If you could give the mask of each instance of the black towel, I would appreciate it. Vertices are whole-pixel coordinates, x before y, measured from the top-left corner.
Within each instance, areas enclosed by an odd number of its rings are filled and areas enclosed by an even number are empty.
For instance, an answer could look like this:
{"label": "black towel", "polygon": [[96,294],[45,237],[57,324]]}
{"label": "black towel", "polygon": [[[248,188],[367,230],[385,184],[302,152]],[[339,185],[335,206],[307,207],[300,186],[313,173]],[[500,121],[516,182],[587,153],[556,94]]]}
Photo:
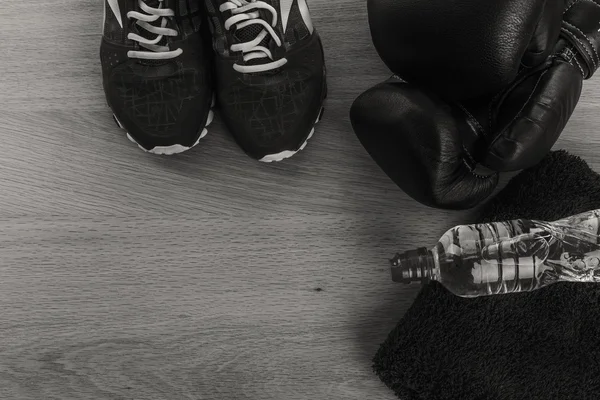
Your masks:
{"label": "black towel", "polygon": [[[600,400],[600,284],[558,283],[535,292],[468,299],[453,296],[438,283],[431,283],[423,288],[414,303],[379,349],[374,359],[374,371],[401,399],[412,400],[472,400],[525,400],[529,399],[552,400]],[[482,222],[527,218],[550,221],[600,208],[600,177],[581,159],[562,151],[552,153],[539,165],[518,175],[485,207],[481,218]]]}

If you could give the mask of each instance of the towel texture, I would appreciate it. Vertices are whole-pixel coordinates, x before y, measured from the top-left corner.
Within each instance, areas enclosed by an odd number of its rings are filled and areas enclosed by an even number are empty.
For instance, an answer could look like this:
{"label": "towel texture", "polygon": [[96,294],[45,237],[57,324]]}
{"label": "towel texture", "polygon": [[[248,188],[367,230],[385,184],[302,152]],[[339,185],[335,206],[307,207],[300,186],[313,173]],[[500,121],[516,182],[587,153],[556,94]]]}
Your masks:
{"label": "towel texture", "polygon": [[[434,282],[424,287],[415,302],[381,346],[374,359],[374,371],[403,400],[526,400],[530,399],[551,400],[600,400],[600,284],[560,283],[529,293],[470,299],[459,298],[451,294],[439,284]],[[550,154],[537,166],[518,175],[484,208],[480,221],[485,222],[524,218],[551,221],[600,207],[600,177],[581,159],[561,150]]]}

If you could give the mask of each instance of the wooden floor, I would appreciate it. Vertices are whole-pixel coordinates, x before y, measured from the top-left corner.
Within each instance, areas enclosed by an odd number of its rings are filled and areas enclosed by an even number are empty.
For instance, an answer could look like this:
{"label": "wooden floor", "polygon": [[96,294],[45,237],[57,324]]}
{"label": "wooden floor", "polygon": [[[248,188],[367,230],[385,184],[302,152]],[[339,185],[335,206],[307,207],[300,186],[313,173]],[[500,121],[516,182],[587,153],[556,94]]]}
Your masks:
{"label": "wooden floor", "polygon": [[[348,110],[355,96],[390,75],[371,46],[364,0],[311,0],[311,9],[326,50],[330,91],[325,117],[310,145],[292,160],[274,165],[258,164],[244,155],[218,120],[202,145],[183,155],[167,158],[146,155],[133,146],[114,124],[103,97],[98,54],[102,15],[101,0],[5,0],[0,10],[0,137],[3,143],[0,158],[0,399],[172,399],[290,399],[365,400],[395,398],[371,372],[371,359],[378,346],[411,303],[419,288],[393,285],[386,260],[396,251],[433,243],[449,226],[473,220],[473,212],[452,213],[428,209],[410,200],[383,175],[357,142],[348,120]],[[600,79],[588,82],[580,106],[558,145],[582,156],[599,171]]]}

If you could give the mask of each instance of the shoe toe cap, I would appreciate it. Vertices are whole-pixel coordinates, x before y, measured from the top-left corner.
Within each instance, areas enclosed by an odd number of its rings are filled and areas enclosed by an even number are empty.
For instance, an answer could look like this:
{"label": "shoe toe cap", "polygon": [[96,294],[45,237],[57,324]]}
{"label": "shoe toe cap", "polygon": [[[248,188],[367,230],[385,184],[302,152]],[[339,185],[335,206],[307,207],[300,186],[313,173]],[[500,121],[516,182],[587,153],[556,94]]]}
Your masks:
{"label": "shoe toe cap", "polygon": [[178,70],[165,76],[144,76],[129,68],[113,75],[111,89],[107,94],[111,108],[125,130],[141,145],[147,149],[159,146],[168,146],[176,144],[189,147],[194,144],[208,122],[212,99],[212,92],[209,85],[203,79],[199,71],[189,70]]}
{"label": "shoe toe cap", "polygon": [[274,79],[265,80],[264,84],[253,84],[230,88],[227,92],[220,94],[221,111],[225,121],[237,140],[247,153],[256,158],[261,158],[265,155],[288,151],[296,151],[303,145],[311,132],[321,112],[323,100],[323,78],[311,76],[305,73],[290,71]]}

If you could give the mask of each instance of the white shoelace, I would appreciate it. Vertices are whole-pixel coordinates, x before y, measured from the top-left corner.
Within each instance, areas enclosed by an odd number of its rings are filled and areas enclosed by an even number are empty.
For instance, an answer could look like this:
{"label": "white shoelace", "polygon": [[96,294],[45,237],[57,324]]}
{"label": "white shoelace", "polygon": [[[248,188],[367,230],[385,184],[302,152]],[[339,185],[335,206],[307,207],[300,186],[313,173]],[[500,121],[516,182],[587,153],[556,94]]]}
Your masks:
{"label": "white shoelace", "polygon": [[[164,8],[164,0],[160,0],[159,8],[150,7],[142,0],[138,0],[139,7],[147,14],[135,11],[127,12],[127,18],[137,20],[136,23],[139,27],[151,33],[156,35],[156,39],[147,39],[137,34],[133,33],[128,33],[128,39],[138,42],[141,46],[149,51],[129,51],[127,55],[131,58],[153,60],[163,60],[172,59],[182,54],[183,50],[179,48],[171,51],[168,46],[157,45],[166,36],[174,37],[179,35],[175,29],[167,28],[168,18],[175,15],[173,10]],[[159,19],[162,19],[161,26],[151,25]]]}
{"label": "white shoelace", "polygon": [[[282,41],[278,36],[274,29],[277,25],[278,14],[274,7],[260,0],[228,0],[220,6],[220,12],[231,11],[233,15],[225,21],[225,29],[228,30],[235,25],[236,29],[242,29],[251,25],[261,25],[263,29],[252,41],[232,45],[230,49],[233,52],[241,51],[245,62],[255,59],[261,59],[274,60],[270,50],[260,44],[269,34],[278,46],[282,46]],[[255,65],[244,65],[234,64],[234,69],[241,73],[253,73],[270,71],[279,68],[287,63],[287,59],[283,58],[278,60]],[[270,24],[261,18],[258,9],[263,9],[269,11],[273,16],[272,20]]]}

